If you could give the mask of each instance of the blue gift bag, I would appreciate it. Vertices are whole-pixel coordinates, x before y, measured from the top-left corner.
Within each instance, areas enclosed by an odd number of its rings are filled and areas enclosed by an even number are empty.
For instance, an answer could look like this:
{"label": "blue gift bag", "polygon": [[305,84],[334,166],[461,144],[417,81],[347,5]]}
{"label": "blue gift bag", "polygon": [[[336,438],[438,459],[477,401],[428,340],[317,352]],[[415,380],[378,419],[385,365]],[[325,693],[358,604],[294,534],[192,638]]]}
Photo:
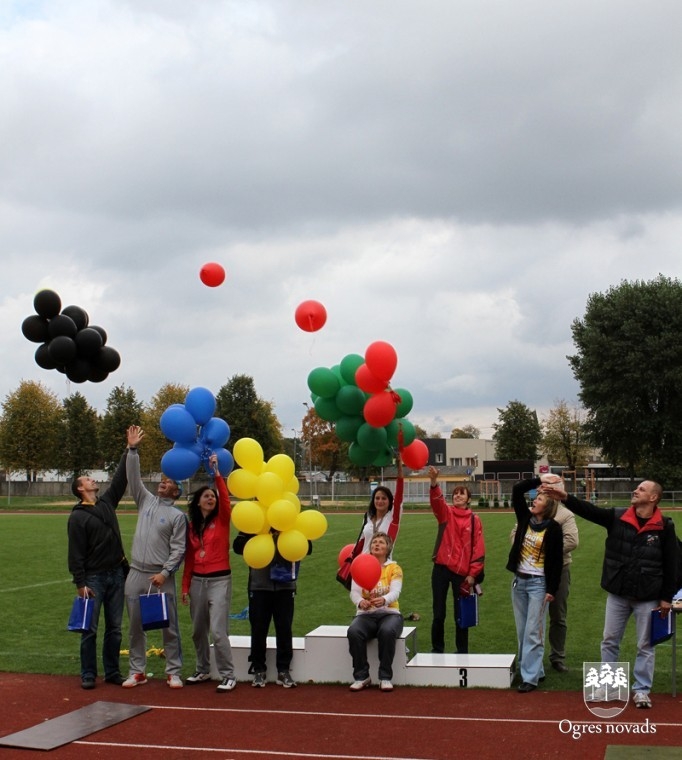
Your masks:
{"label": "blue gift bag", "polygon": [[67,627],[68,631],[83,633],[91,629],[94,606],[94,600],[90,598],[85,598],[78,596],[74,599]]}
{"label": "blue gift bag", "polygon": [[478,625],[478,596],[476,593],[467,595],[460,595],[456,601],[456,619],[457,625],[461,628],[468,628]]}
{"label": "blue gift bag", "polygon": [[139,600],[142,626],[143,630],[147,630],[160,629],[169,627],[169,619],[166,593],[158,592],[160,593],[149,593],[145,595],[140,595]]}
{"label": "blue gift bag", "polygon": [[673,615],[675,614],[671,609],[665,617],[661,616],[660,611],[654,608],[651,612],[650,642],[652,647],[673,637]]}

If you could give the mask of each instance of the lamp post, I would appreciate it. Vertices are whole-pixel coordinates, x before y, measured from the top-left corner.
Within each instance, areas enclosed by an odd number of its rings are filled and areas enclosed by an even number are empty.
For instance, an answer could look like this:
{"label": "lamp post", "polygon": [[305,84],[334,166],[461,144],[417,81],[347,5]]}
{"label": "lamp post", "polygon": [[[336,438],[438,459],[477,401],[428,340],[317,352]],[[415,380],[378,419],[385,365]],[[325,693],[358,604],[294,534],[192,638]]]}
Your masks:
{"label": "lamp post", "polygon": [[291,430],[294,434],[294,438],[293,440],[294,444],[293,449],[293,458],[295,469],[295,473],[296,475],[297,465],[297,433],[296,429],[292,428]]}
{"label": "lamp post", "polygon": [[[309,461],[309,471],[310,493],[310,503],[312,507],[314,505],[313,492],[313,483],[312,460],[312,434],[311,431],[308,437]],[[302,402],[308,411],[310,411],[309,403],[305,402]],[[309,426],[309,432],[310,430],[310,424]]]}

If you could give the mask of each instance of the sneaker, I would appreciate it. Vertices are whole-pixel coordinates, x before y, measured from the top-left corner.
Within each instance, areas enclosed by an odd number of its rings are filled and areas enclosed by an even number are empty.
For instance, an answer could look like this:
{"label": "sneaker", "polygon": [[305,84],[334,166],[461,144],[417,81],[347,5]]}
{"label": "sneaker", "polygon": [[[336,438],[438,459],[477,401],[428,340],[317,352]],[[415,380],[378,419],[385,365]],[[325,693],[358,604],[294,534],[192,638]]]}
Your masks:
{"label": "sneaker", "polygon": [[176,674],[172,674],[167,676],[167,684],[170,688],[174,689],[178,689],[183,688],[183,683],[180,677]]}
{"label": "sneaker", "polygon": [[253,687],[257,687],[264,688],[266,685],[266,672],[256,672],[252,684]]}
{"label": "sneaker", "polygon": [[652,703],[648,693],[646,692],[639,691],[634,693],[633,701],[636,708],[647,709],[652,708]]}
{"label": "sneaker", "polygon": [[236,687],[237,683],[234,678],[223,678],[219,685],[217,686],[216,691],[219,692],[224,692],[233,690]]}
{"label": "sneaker", "polygon": [[379,686],[380,690],[384,692],[388,692],[393,690],[393,685],[391,681],[385,679],[380,681],[380,685]]}
{"label": "sneaker", "polygon": [[210,674],[206,673],[199,672],[195,672],[195,673],[187,678],[186,681],[188,685],[201,683],[210,680]]}
{"label": "sneaker", "polygon": [[147,679],[145,673],[138,673],[132,674],[122,683],[122,688],[132,688],[137,686],[142,685],[147,683]]}
{"label": "sneaker", "polygon": [[82,689],[88,690],[92,690],[96,687],[96,683],[94,677],[84,677],[81,681],[81,685]]}
{"label": "sneaker", "polygon": [[350,686],[350,690],[355,692],[360,691],[367,688],[371,685],[371,679],[368,677],[362,680],[357,680],[353,682]]}
{"label": "sneaker", "polygon": [[106,683],[109,683],[115,685],[121,685],[125,682],[123,678],[120,674],[116,674],[111,676],[104,679]]}
{"label": "sneaker", "polygon": [[286,688],[296,687],[297,683],[293,680],[288,670],[277,673],[276,683]]}

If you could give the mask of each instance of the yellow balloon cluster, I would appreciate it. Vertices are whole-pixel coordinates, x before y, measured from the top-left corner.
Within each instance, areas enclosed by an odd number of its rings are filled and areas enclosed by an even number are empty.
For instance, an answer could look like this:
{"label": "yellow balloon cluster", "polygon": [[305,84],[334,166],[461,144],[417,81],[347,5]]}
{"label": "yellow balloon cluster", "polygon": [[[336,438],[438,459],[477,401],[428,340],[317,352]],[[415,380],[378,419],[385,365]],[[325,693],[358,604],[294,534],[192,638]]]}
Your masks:
{"label": "yellow balloon cluster", "polygon": [[[253,438],[241,438],[235,444],[233,450],[234,461],[242,468],[233,470],[227,478],[228,491],[240,500],[232,508],[231,520],[236,529],[253,536],[245,545],[243,555],[246,564],[255,569],[266,567],[273,560],[276,549],[283,558],[292,562],[301,561],[308,553],[308,543],[321,537],[327,531],[327,521],[323,514],[313,509],[302,511],[298,495],[299,483],[295,475],[294,461],[286,454],[275,454],[266,463],[261,445]],[[276,548],[271,530],[278,532]]]}

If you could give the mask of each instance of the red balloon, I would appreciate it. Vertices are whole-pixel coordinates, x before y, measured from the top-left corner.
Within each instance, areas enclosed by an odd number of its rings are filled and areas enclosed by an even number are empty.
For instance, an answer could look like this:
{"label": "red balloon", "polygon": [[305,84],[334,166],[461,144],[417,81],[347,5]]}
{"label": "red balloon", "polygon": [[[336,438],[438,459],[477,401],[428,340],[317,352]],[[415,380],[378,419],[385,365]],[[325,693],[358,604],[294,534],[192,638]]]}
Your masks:
{"label": "red balloon", "polygon": [[376,377],[370,370],[366,363],[362,363],[355,372],[355,381],[357,386],[362,390],[368,393],[378,393],[384,390],[387,386],[387,382]]}
{"label": "red balloon", "polygon": [[295,320],[299,328],[307,332],[314,332],[322,328],[326,322],[327,314],[325,307],[317,301],[313,300],[308,300],[300,303],[295,312]]}
{"label": "red balloon", "polygon": [[337,559],[339,567],[343,566],[344,563],[351,555],[355,545],[353,544],[348,544],[341,549],[338,555]]}
{"label": "red balloon", "polygon": [[225,270],[220,264],[213,262],[202,265],[200,272],[200,278],[203,283],[209,287],[216,287],[222,284],[225,279]]}
{"label": "red balloon", "polygon": [[395,371],[397,366],[397,355],[395,349],[389,343],[382,341],[377,341],[369,345],[365,353],[365,361],[373,375],[382,380],[389,382]]}
{"label": "red balloon", "polygon": [[401,450],[401,456],[403,463],[413,470],[418,470],[424,467],[428,463],[429,453],[427,445],[421,439],[416,439],[411,443]]}
{"label": "red balloon", "polygon": [[362,554],[358,555],[351,563],[351,577],[359,586],[369,591],[375,587],[381,576],[381,566],[377,558],[370,554]]}
{"label": "red balloon", "polygon": [[363,414],[364,418],[369,425],[377,428],[381,428],[387,425],[394,419],[396,412],[396,402],[393,394],[389,391],[382,391],[371,396],[365,403],[363,409]]}

